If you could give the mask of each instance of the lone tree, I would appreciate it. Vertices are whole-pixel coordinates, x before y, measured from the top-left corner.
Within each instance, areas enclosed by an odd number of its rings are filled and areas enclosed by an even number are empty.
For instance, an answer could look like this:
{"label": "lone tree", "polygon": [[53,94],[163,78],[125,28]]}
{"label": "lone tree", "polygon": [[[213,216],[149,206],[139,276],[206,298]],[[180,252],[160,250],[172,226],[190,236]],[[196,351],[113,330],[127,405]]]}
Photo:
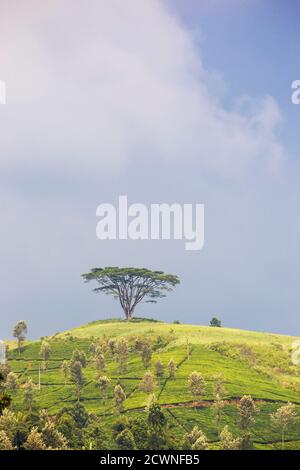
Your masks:
{"label": "lone tree", "polygon": [[121,306],[125,314],[127,320],[132,319],[135,308],[142,301],[156,303],[157,299],[165,297],[165,293],[171,291],[180,282],[177,276],[163,273],[162,271],[153,271],[143,268],[132,268],[107,267],[103,268],[94,268],[88,273],[82,275],[86,283],[94,280],[100,285],[93,290],[98,293],[104,293],[113,296],[120,301]]}

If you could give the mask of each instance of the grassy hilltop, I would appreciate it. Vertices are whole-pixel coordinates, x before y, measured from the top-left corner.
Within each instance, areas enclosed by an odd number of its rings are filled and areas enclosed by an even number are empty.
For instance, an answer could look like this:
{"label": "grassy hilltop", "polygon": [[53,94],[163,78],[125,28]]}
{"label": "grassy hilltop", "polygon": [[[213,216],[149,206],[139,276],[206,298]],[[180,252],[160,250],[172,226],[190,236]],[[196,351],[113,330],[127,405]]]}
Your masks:
{"label": "grassy hilltop", "polygon": [[[292,365],[291,360],[292,343],[297,338],[287,336],[231,329],[182,324],[168,324],[150,320],[134,319],[130,321],[114,320],[99,321],[47,338],[52,349],[47,370],[41,371],[41,389],[37,393],[37,402],[39,407],[47,409],[50,415],[56,415],[63,407],[70,406],[76,402],[75,387],[69,379],[65,382],[60,366],[64,360],[70,360],[74,350],[78,349],[85,352],[89,360],[91,356],[91,344],[109,338],[127,338],[129,346],[128,364],[126,372],[121,374],[116,359],[107,353],[105,358],[106,364],[104,373],[111,381],[106,402],[101,401],[97,384],[97,370],[90,359],[83,371],[85,378],[81,401],[88,411],[100,415],[103,423],[110,424],[115,420],[113,397],[113,390],[118,381],[124,386],[126,397],[124,415],[132,417],[143,413],[148,394],[139,390],[139,384],[146,370],[134,345],[137,338],[150,341],[153,351],[150,369],[155,372],[154,365],[158,359],[166,366],[164,376],[156,379],[157,385],[155,393],[168,419],[170,432],[179,443],[184,433],[191,430],[196,424],[204,431],[212,445],[218,447],[213,404],[213,388],[216,374],[223,374],[225,383],[225,404],[222,414],[222,426],[228,425],[231,432],[238,433],[237,426],[238,417],[237,402],[243,395],[251,395],[256,401],[257,406],[260,410],[253,430],[256,449],[269,449],[278,448],[280,439],[278,432],[271,426],[270,415],[283,403],[291,402],[297,405],[297,410],[300,415],[300,367]],[[20,382],[24,383],[30,378],[38,384],[38,370],[43,361],[40,354],[42,340],[28,342],[24,345],[20,354],[10,346],[8,361],[12,370],[17,373]],[[196,400],[192,395],[187,385],[187,378],[194,371],[202,372],[207,384],[205,395]],[[287,448],[300,449],[300,422],[293,425],[287,435]],[[22,386],[13,397],[13,409],[22,411],[23,393]],[[172,379],[168,375],[167,365],[172,358],[177,366],[176,378]]]}

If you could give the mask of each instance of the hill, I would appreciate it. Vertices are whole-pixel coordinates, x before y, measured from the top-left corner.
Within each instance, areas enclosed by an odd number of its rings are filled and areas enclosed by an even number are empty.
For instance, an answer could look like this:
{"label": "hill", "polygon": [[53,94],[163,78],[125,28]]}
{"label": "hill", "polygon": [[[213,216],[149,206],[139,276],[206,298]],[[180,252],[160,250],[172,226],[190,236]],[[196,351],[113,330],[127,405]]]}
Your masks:
{"label": "hill", "polygon": [[[41,370],[41,389],[36,393],[39,407],[47,409],[50,415],[55,415],[63,408],[76,403],[75,387],[69,379],[65,382],[60,366],[64,360],[70,360],[74,349],[84,351],[88,359],[92,358],[92,344],[107,344],[108,339],[127,338],[129,346],[128,361],[125,372],[120,373],[118,361],[108,350],[105,356],[105,375],[111,379],[107,401],[101,400],[97,383],[97,371],[91,359],[83,370],[85,378],[81,402],[87,410],[101,416],[102,422],[111,425],[115,419],[113,399],[113,389],[117,383],[121,383],[125,390],[126,395],[124,415],[132,417],[142,414],[149,394],[140,390],[139,384],[146,370],[137,347],[137,341],[149,342],[153,351],[150,369],[155,375],[155,363],[159,360],[166,366],[163,376],[156,379],[157,385],[155,393],[168,418],[170,431],[177,442],[181,442],[183,434],[197,425],[204,431],[212,445],[218,447],[218,437],[216,429],[213,404],[213,391],[216,374],[222,374],[224,378],[225,400],[222,415],[222,426],[228,425],[232,433],[237,433],[238,410],[237,403],[243,395],[251,395],[260,409],[253,432],[256,448],[278,448],[280,439],[278,432],[271,426],[270,415],[283,403],[291,402],[295,404],[300,415],[300,367],[292,364],[291,359],[292,345],[296,338],[288,336],[231,329],[182,324],[169,324],[152,320],[135,319],[131,321],[113,320],[98,321],[46,338],[52,348],[47,370]],[[42,339],[24,344],[20,356],[17,349],[10,348],[8,355],[8,363],[12,370],[17,373],[21,383],[26,382],[30,376],[36,384],[39,379],[39,369],[43,362],[40,354]],[[201,371],[207,384],[205,394],[197,399],[193,397],[187,385],[188,376],[194,371]],[[287,447],[300,449],[300,423],[293,425],[287,436]],[[22,410],[24,389],[20,388],[13,397],[13,407],[17,410]],[[175,379],[169,377],[167,366],[171,358],[175,361],[177,368]]]}

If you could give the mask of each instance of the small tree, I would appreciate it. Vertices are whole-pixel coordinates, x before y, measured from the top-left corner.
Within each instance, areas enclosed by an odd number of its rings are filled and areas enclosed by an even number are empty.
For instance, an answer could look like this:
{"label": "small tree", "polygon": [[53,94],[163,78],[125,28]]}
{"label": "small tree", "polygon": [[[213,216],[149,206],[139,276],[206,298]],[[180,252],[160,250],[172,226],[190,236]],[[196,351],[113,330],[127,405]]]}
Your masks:
{"label": "small tree", "polygon": [[25,383],[23,387],[24,391],[23,400],[24,407],[25,409],[30,411],[31,412],[35,401],[37,386],[33,382],[31,378],[30,377],[26,383]]}
{"label": "small tree", "polygon": [[183,446],[185,450],[206,450],[208,447],[207,440],[204,434],[201,429],[197,426],[194,426],[191,432],[189,432],[185,433],[184,438],[184,442]]}
{"label": "small tree", "polygon": [[21,351],[21,347],[22,343],[25,339],[27,332],[27,325],[25,321],[23,320],[17,322],[13,329],[13,337],[17,338],[18,345],[18,349],[19,355]]}
{"label": "small tree", "polygon": [[276,413],[271,414],[271,420],[274,426],[275,427],[280,430],[281,434],[281,447],[284,451],[285,443],[285,435],[290,426],[297,422],[299,418],[296,411],[296,406],[291,403],[286,404],[288,405],[284,405],[277,409]]}
{"label": "small tree", "polygon": [[81,363],[81,365],[83,368],[86,367],[87,363],[87,359],[86,355],[84,351],[81,351],[77,349],[75,349],[72,354],[71,361],[72,362],[77,362],[77,361]]}
{"label": "small tree", "polygon": [[135,309],[138,304],[143,301],[155,303],[160,298],[165,297],[165,293],[171,291],[180,282],[177,276],[166,274],[161,271],[153,271],[142,268],[132,268],[107,267],[103,268],[94,268],[88,273],[81,275],[86,282],[95,281],[100,285],[93,290],[98,293],[104,293],[110,295],[118,299],[123,310],[127,320],[131,320]]}
{"label": "small tree", "polygon": [[83,387],[85,383],[85,379],[82,370],[82,366],[81,362],[77,361],[73,362],[71,362],[70,369],[70,376],[71,380],[74,384],[76,387],[76,391],[77,401],[79,401],[81,396],[81,392]]}
{"label": "small tree", "polygon": [[240,447],[241,443],[241,439],[237,438],[234,438],[232,434],[230,432],[228,426],[225,426],[221,432],[220,434],[220,438],[221,450],[238,450]]}
{"label": "small tree", "polygon": [[239,420],[238,424],[241,431],[242,431],[241,450],[250,450],[252,447],[251,433],[251,429],[255,422],[255,415],[259,412],[256,406],[254,401],[251,396],[243,396],[240,400],[239,405],[238,403]]}
{"label": "small tree", "polygon": [[0,364],[0,391],[4,389],[5,387],[5,382],[9,373],[10,371],[11,373],[11,368],[9,364],[7,363],[3,364]]}
{"label": "small tree", "polygon": [[147,343],[145,343],[142,348],[141,351],[141,356],[142,362],[145,368],[146,369],[150,367],[151,363],[152,355],[152,351],[151,346]]}
{"label": "small tree", "polygon": [[187,336],[186,340],[185,345],[186,343],[186,349],[187,357],[188,361],[190,359],[191,351],[189,339]]}
{"label": "small tree", "polygon": [[121,374],[125,373],[127,368],[128,354],[128,344],[126,339],[121,337],[117,344],[116,348],[116,352],[117,358],[119,365],[119,371]]}
{"label": "small tree", "polygon": [[5,431],[0,431],[0,451],[5,450],[13,450],[13,445],[11,441]]}
{"label": "small tree", "polygon": [[141,390],[146,393],[152,393],[154,390],[157,384],[156,383],[153,374],[149,371],[147,371],[144,375],[139,385],[140,390]]}
{"label": "small tree", "polygon": [[91,353],[92,356],[94,356],[96,352],[97,347],[97,343],[93,341],[94,342],[91,342],[88,349],[89,353]]}
{"label": "small tree", "polygon": [[94,360],[94,364],[97,371],[102,372],[105,370],[106,364],[105,358],[104,354],[99,353],[95,355]]}
{"label": "small tree", "polygon": [[153,401],[152,400],[152,404],[148,406],[147,411],[147,419],[149,426],[155,430],[155,431],[159,431],[161,432],[164,427],[165,427],[167,423],[167,419],[160,406],[157,402]]}
{"label": "small tree", "polygon": [[160,406],[158,403],[153,402],[146,410],[147,412],[147,422],[149,427],[148,438],[148,442],[146,448],[152,450],[161,450],[167,448],[167,437],[166,435],[167,419]]}
{"label": "small tree", "polygon": [[98,385],[101,397],[104,403],[106,401],[108,393],[108,390],[111,383],[111,381],[108,377],[104,376],[100,376],[98,379]]}
{"label": "small tree", "polygon": [[221,326],[221,322],[217,317],[213,317],[210,322],[210,326],[213,327],[221,327],[222,325]]}
{"label": "small tree", "polygon": [[132,432],[128,429],[124,429],[122,432],[117,435],[116,440],[117,445],[120,450],[136,450],[136,446],[134,438]]}
{"label": "small tree", "polygon": [[214,396],[219,396],[220,399],[223,399],[225,394],[224,385],[224,376],[221,374],[219,374],[214,377],[215,382],[214,383]]}
{"label": "small tree", "polygon": [[44,425],[44,426],[42,430],[42,437],[43,441],[48,449],[59,450],[63,450],[67,449],[67,441],[63,435],[56,429],[54,423],[50,420],[48,419]]}
{"label": "small tree", "polygon": [[72,408],[71,413],[72,416],[75,422],[77,427],[81,429],[87,426],[89,421],[89,415],[85,408],[81,403],[77,401]]}
{"label": "small tree", "polygon": [[108,348],[112,357],[113,358],[114,358],[116,351],[116,340],[113,338],[112,338],[108,340]]}
{"label": "small tree", "polygon": [[206,383],[201,373],[194,371],[189,375],[188,380],[188,385],[192,395],[195,397],[199,397],[205,395]]}
{"label": "small tree", "polygon": [[159,360],[158,360],[155,365],[156,376],[159,377],[163,377],[164,373],[164,364]]}
{"label": "small tree", "polygon": [[130,421],[129,426],[135,441],[137,449],[141,450],[145,450],[147,449],[148,439],[148,431],[149,431],[145,415],[140,415],[130,419]]}
{"label": "small tree", "polygon": [[202,434],[193,445],[192,444],[191,450],[208,450],[209,446],[207,440],[207,439],[204,433],[202,433]]}
{"label": "small tree", "polygon": [[43,427],[48,422],[50,418],[49,417],[48,411],[46,409],[42,409],[39,411],[40,425]]}
{"label": "small tree", "polygon": [[117,413],[121,413],[123,411],[124,407],[124,402],[126,398],[126,395],[121,385],[119,384],[117,384],[114,389],[114,394],[115,408]]}
{"label": "small tree", "polygon": [[0,431],[4,431],[10,440],[11,441],[13,442],[19,426],[19,422],[17,417],[16,414],[7,408],[6,408],[0,416]]}
{"label": "small tree", "polygon": [[51,354],[51,348],[49,342],[45,341],[44,340],[41,346],[40,353],[40,354],[44,361],[45,367],[46,370],[48,367],[48,362],[50,358]]}
{"label": "small tree", "polygon": [[84,441],[85,449],[94,450],[105,450],[111,448],[109,440],[106,429],[103,427],[99,421],[95,421],[90,424],[84,430]]}
{"label": "small tree", "polygon": [[19,386],[19,383],[17,375],[13,372],[9,372],[7,376],[5,385],[6,389],[12,393],[14,393],[18,390]]}
{"label": "small tree", "polygon": [[2,393],[3,385],[2,385],[4,382],[4,376],[2,372],[0,372],[0,415],[2,414],[3,410],[4,410],[10,406],[11,402],[11,398],[8,394],[4,393]]}
{"label": "small tree", "polygon": [[61,365],[60,368],[64,378],[65,385],[66,385],[68,377],[69,377],[70,370],[69,366],[69,362],[65,360],[64,360]]}
{"label": "small tree", "polygon": [[147,397],[147,400],[145,406],[145,412],[148,413],[151,407],[154,405],[158,404],[157,398],[155,394],[153,393]]}
{"label": "small tree", "polygon": [[216,423],[218,435],[220,438],[221,426],[222,411],[225,405],[223,400],[224,394],[224,380],[223,376],[220,374],[215,377],[214,392],[214,407],[216,418]]}
{"label": "small tree", "polygon": [[222,411],[225,405],[223,400],[222,400],[218,394],[214,396],[214,402],[213,406],[215,411],[216,423],[217,431],[219,438],[220,436],[221,431]]}
{"label": "small tree", "polygon": [[42,434],[39,432],[37,427],[33,427],[30,432],[24,445],[25,450],[46,450],[46,446],[44,442],[43,441]]}
{"label": "small tree", "polygon": [[141,353],[141,352],[143,348],[145,343],[142,338],[138,337],[136,339],[135,337],[134,345],[134,349],[137,353]]}
{"label": "small tree", "polygon": [[169,377],[170,379],[174,379],[176,378],[176,374],[177,368],[175,363],[173,359],[171,359],[168,364]]}

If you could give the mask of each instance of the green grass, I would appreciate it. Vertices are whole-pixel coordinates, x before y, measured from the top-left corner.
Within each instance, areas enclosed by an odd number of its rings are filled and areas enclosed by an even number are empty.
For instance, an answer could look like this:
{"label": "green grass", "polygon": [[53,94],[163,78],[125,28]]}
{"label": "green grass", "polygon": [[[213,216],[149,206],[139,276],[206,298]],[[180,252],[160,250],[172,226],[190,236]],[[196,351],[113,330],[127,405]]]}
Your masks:
{"label": "green grass", "polygon": [[[254,429],[255,443],[256,448],[276,449],[278,445],[279,435],[271,426],[269,415],[282,404],[290,401],[297,404],[300,414],[300,368],[291,364],[291,352],[292,344],[297,338],[287,336],[223,328],[215,328],[192,325],[171,324],[140,319],[128,322],[120,320],[97,321],[48,338],[52,351],[47,370],[41,372],[41,390],[37,392],[37,402],[40,407],[48,409],[50,414],[55,414],[63,407],[76,403],[74,386],[69,382],[65,383],[60,367],[63,360],[69,360],[75,348],[85,351],[87,355],[91,342],[104,337],[110,338],[127,337],[131,343],[135,337],[150,338],[156,346],[153,355],[151,368],[154,372],[154,363],[159,359],[166,365],[172,357],[178,366],[175,380],[168,379],[167,373],[157,383],[156,394],[160,403],[166,407],[170,428],[174,436],[180,436],[194,425],[200,425],[212,443],[217,441],[213,408],[211,406],[214,378],[216,374],[222,373],[224,377],[227,403],[223,413],[223,425],[228,424],[232,432],[236,432],[237,413],[236,400],[244,395],[250,395],[257,400],[257,404],[260,410]],[[127,397],[125,404],[126,413],[129,417],[142,412],[148,396],[139,390],[138,385],[145,371],[139,355],[132,351],[129,355],[127,370],[125,374],[119,374],[118,365],[108,354],[105,374],[112,379],[107,402],[101,403],[96,383],[96,371],[90,362],[84,370],[86,381],[82,397],[82,401],[88,411],[101,415],[104,421],[111,421],[113,414],[113,388],[119,379],[124,384]],[[42,361],[39,355],[41,341],[30,341],[23,347],[20,356],[12,343],[8,356],[10,366],[18,375],[22,384],[30,377],[37,383],[40,365]],[[207,383],[206,393],[199,401],[204,403],[193,404],[194,400],[187,387],[187,377],[195,370],[201,372]],[[288,448],[299,448],[300,436],[300,424],[298,423],[287,433]],[[21,388],[13,398],[13,407],[17,410],[22,410],[23,393]],[[187,339],[192,353],[187,359]]]}

